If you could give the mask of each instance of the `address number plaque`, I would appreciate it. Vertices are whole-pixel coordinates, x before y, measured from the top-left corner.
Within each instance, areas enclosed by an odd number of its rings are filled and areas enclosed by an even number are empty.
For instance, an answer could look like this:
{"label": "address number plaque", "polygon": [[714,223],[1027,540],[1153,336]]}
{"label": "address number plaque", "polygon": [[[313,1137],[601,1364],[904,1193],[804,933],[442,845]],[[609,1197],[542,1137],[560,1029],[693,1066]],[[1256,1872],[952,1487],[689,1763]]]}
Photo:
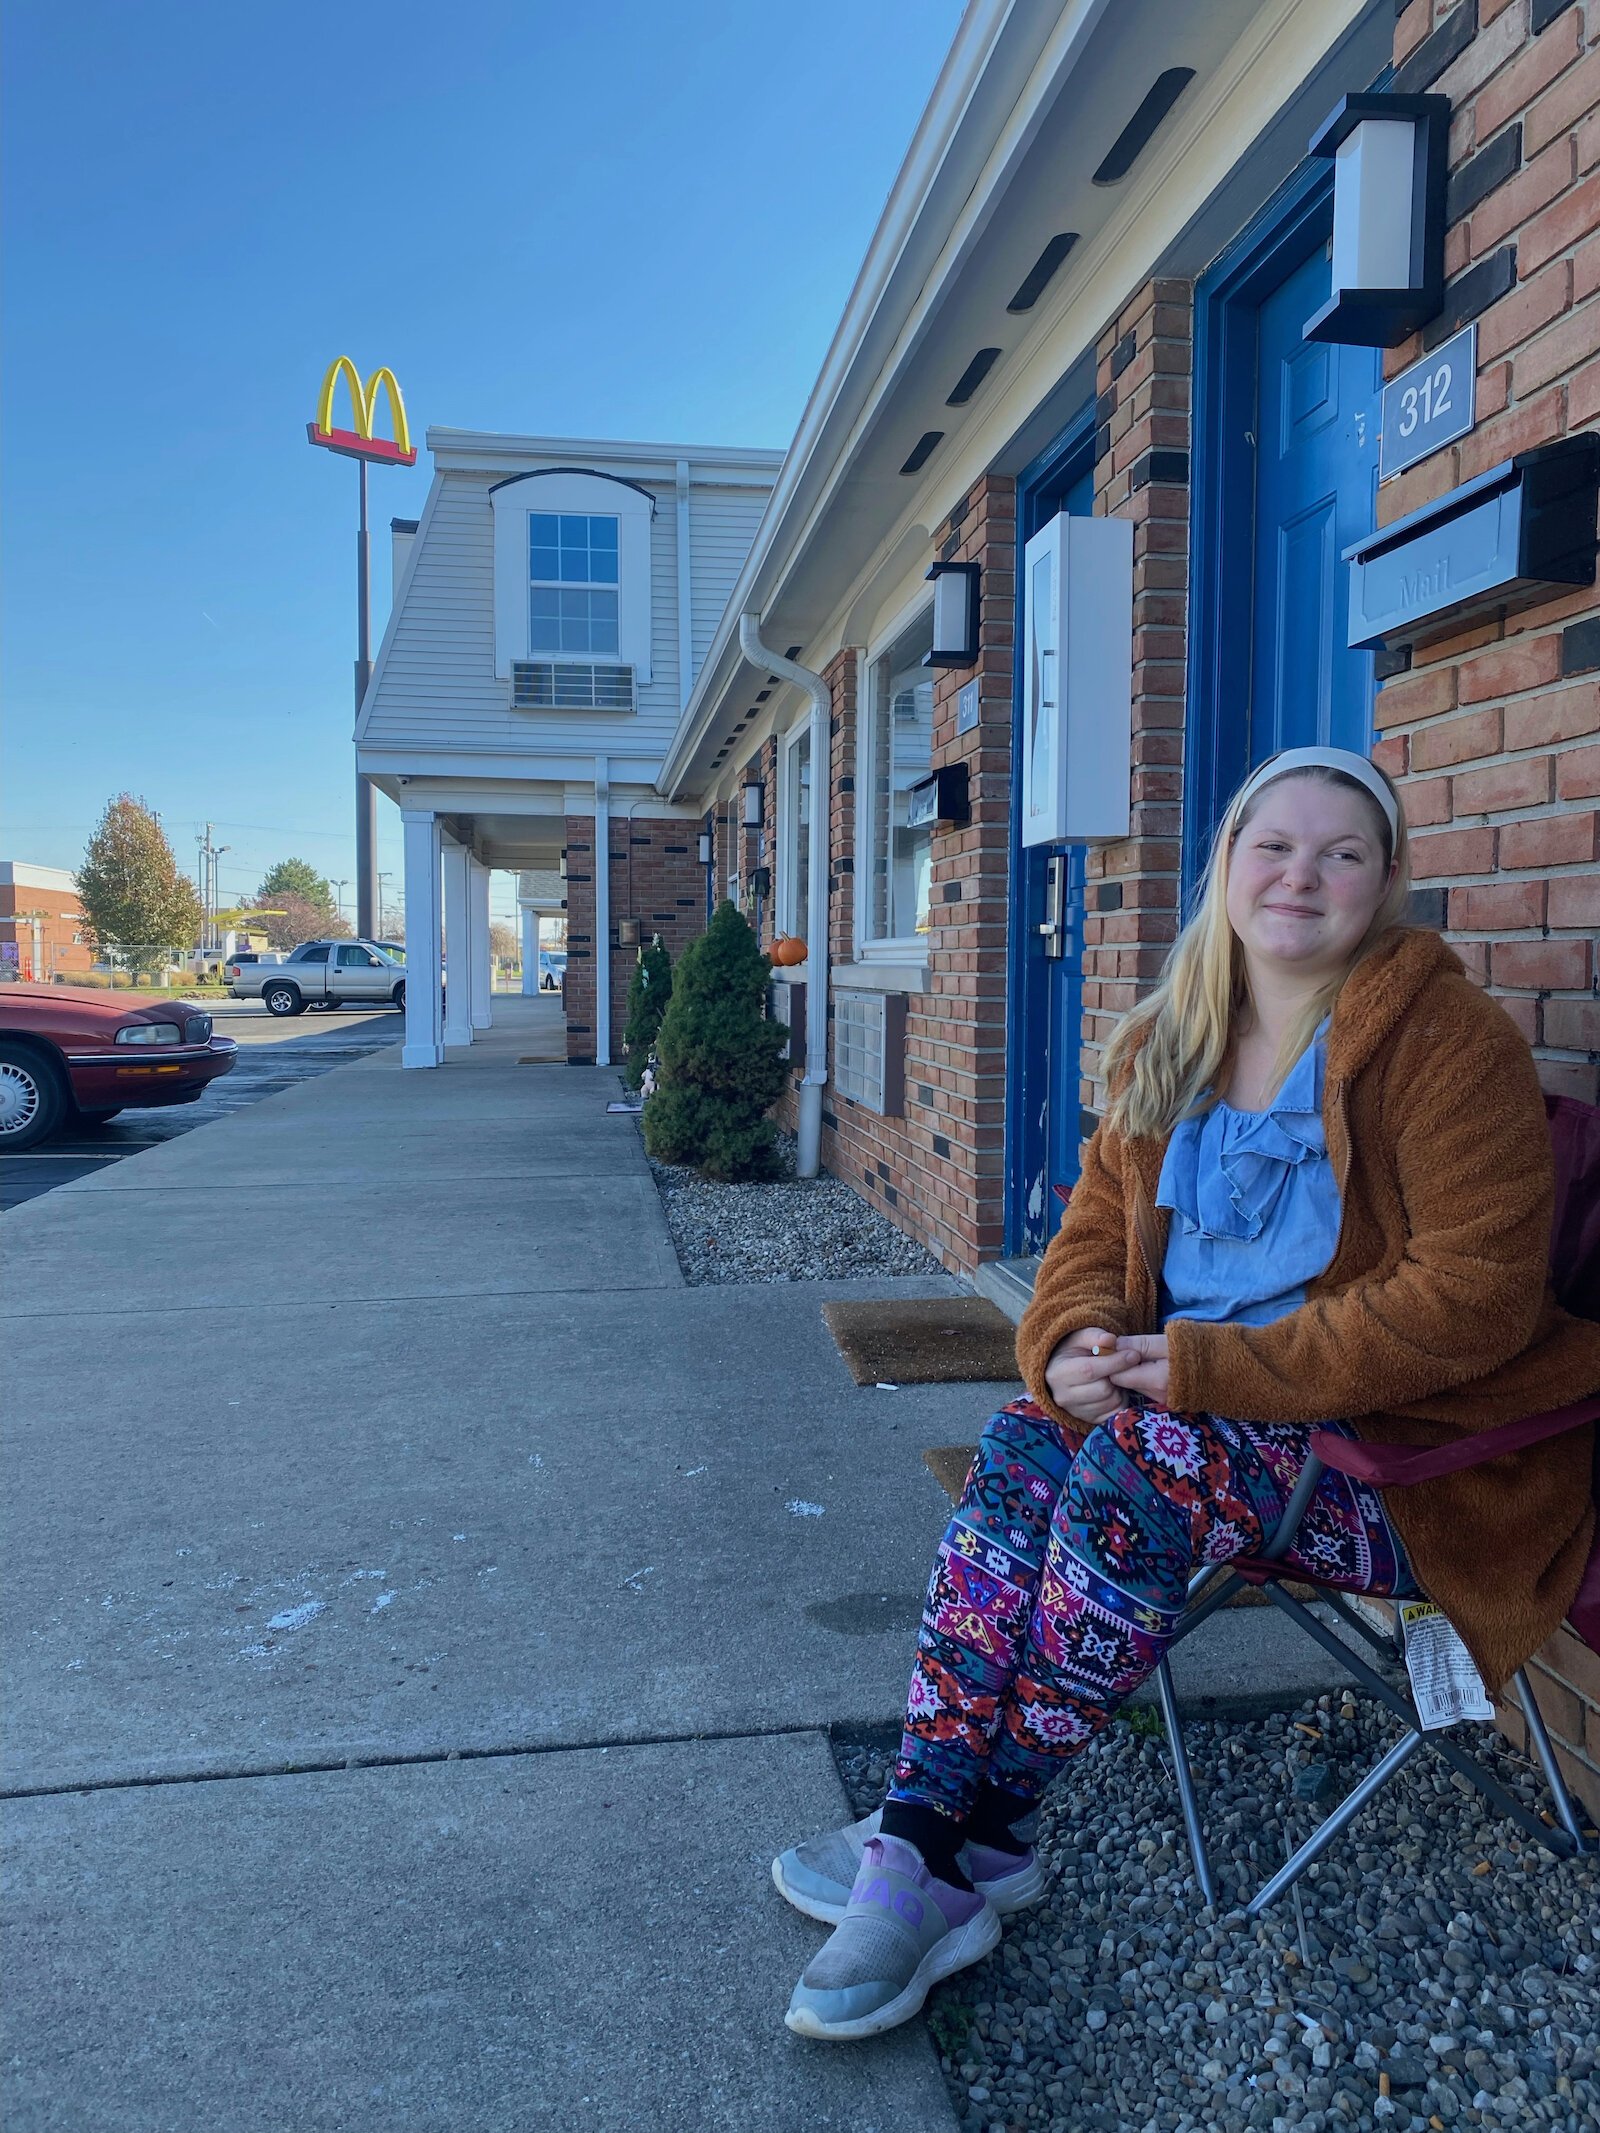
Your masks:
{"label": "address number plaque", "polygon": [[1380,480],[1396,475],[1443,446],[1469,433],[1475,425],[1476,348],[1477,327],[1474,321],[1383,387]]}

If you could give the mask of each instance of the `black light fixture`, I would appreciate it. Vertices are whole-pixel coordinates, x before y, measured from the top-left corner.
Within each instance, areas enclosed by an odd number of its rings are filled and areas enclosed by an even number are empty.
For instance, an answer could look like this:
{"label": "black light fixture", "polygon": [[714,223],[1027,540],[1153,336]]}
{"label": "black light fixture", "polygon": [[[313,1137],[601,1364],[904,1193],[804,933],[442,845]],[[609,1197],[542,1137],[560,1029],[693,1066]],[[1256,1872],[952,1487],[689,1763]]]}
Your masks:
{"label": "black light fixture", "polygon": [[770,866],[760,865],[752,870],[750,883],[753,894],[759,898],[770,897],[772,886],[772,876]]}
{"label": "black light fixture", "polygon": [[1395,347],[1440,310],[1443,302],[1445,215],[1450,101],[1446,96],[1381,93],[1347,94],[1311,141],[1308,153],[1334,162],[1334,210],[1331,296],[1303,327],[1304,339],[1363,346]]}
{"label": "black light fixture", "polygon": [[925,666],[958,668],[972,666],[979,656],[979,614],[981,566],[974,562],[939,562],[935,562],[925,575],[934,583],[933,644],[922,662]]}
{"label": "black light fixture", "polygon": [[761,779],[752,777],[743,784],[743,805],[742,822],[746,830],[757,830],[763,825],[764,789]]}

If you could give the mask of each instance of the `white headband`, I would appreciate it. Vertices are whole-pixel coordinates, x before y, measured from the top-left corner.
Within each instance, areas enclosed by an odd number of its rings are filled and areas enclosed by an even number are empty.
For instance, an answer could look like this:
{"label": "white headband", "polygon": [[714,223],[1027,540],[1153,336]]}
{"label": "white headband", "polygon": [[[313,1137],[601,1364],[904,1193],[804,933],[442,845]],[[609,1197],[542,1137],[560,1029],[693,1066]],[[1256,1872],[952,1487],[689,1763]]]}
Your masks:
{"label": "white headband", "polygon": [[1231,823],[1236,827],[1243,808],[1249,799],[1266,784],[1294,772],[1320,768],[1334,769],[1360,783],[1377,801],[1386,819],[1392,846],[1398,836],[1398,811],[1391,789],[1367,758],[1348,750],[1319,747],[1303,747],[1282,751],[1261,764],[1236,795],[1230,814]]}

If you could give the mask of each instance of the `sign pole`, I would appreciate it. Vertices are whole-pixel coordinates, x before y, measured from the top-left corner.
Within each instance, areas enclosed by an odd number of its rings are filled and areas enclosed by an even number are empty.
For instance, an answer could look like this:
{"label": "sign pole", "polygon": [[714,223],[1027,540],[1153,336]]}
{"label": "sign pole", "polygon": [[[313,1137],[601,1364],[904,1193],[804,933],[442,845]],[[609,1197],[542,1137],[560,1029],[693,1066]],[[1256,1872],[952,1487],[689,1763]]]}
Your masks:
{"label": "sign pole", "polygon": [[[370,779],[358,770],[356,780],[355,858],[357,894],[357,934],[368,939],[377,938],[376,813],[376,791]],[[358,719],[371,674],[370,643],[370,565],[368,519],[368,482],[366,458],[358,458],[359,508],[357,543],[358,652],[355,669],[355,705]]]}

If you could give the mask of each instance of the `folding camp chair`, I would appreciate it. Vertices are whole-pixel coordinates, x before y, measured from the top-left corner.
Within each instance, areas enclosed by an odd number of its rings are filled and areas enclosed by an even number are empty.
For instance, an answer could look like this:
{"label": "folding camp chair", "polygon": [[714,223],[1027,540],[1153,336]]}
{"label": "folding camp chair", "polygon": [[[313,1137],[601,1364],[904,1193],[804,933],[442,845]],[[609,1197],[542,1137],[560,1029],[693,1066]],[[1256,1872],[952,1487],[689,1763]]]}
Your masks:
{"label": "folding camp chair", "polygon": [[[1359,1442],[1325,1429],[1311,1432],[1312,1453],[1263,1555],[1201,1570],[1189,1583],[1190,1606],[1175,1642],[1187,1637],[1246,1584],[1251,1584],[1344,1666],[1365,1689],[1403,1721],[1405,1732],[1247,1903],[1246,1912],[1257,1916],[1301,1876],[1417,1751],[1429,1745],[1494,1807],[1551,1851],[1566,1857],[1585,1848],[1584,1831],[1524,1669],[1511,1680],[1557,1816],[1554,1828],[1510,1796],[1482,1763],[1445,1730],[1425,1732],[1402,1665],[1400,1629],[1386,1636],[1364,1621],[1341,1590],[1320,1585],[1302,1566],[1282,1563],[1319,1479],[1328,1466],[1380,1487],[1402,1487],[1474,1466],[1600,1418],[1600,1396],[1428,1450]],[[1546,1097],[1556,1161],[1556,1207],[1550,1256],[1557,1300],[1577,1314],[1600,1320],[1600,1109],[1566,1098]],[[1204,1901],[1216,1901],[1199,1806],[1169,1665],[1164,1659],[1155,1676],[1189,1845]],[[1569,1625],[1590,1648],[1600,1652],[1600,1537],[1598,1530],[1579,1593],[1568,1615]],[[1283,1578],[1317,1586],[1320,1603],[1390,1666],[1386,1675],[1284,1587]]]}

